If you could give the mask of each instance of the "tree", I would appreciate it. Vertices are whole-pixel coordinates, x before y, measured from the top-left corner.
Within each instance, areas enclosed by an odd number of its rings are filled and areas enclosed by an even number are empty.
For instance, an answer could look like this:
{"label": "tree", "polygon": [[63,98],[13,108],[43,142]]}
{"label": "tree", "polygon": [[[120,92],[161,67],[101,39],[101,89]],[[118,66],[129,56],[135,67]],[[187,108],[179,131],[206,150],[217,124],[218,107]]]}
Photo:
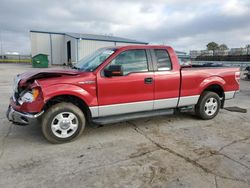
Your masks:
{"label": "tree", "polygon": [[211,50],[214,51],[218,49],[219,49],[219,45],[218,44],[214,42],[211,42],[207,44],[207,50]]}
{"label": "tree", "polygon": [[250,44],[248,44],[247,43],[246,48],[250,48]]}
{"label": "tree", "polygon": [[226,44],[221,44],[219,47],[220,50],[228,50],[228,48]]}

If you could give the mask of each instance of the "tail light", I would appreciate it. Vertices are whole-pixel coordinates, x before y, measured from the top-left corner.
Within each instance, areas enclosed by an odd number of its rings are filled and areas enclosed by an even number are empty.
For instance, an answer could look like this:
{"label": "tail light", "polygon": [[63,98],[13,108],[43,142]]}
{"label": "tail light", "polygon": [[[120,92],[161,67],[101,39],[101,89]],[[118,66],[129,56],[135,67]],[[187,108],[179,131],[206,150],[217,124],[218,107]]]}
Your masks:
{"label": "tail light", "polygon": [[235,79],[239,85],[240,77],[240,71],[236,71],[238,72],[235,72]]}

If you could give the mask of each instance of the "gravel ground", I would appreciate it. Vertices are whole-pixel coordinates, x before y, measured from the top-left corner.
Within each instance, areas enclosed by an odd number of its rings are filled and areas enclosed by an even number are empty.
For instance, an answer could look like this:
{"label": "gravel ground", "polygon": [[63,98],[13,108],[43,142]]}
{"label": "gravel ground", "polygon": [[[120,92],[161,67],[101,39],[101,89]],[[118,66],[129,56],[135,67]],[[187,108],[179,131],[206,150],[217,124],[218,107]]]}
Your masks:
{"label": "gravel ground", "polygon": [[248,113],[239,113],[221,110],[217,117],[208,121],[203,121],[190,114],[184,114],[141,119],[127,122],[106,125],[102,127],[87,126],[83,135],[75,142],[59,145],[53,145],[47,142],[42,136],[39,125],[21,127],[13,125],[6,120],[5,115],[11,92],[13,76],[24,71],[33,69],[26,65],[14,65],[0,64],[0,89],[1,93],[0,98],[0,187],[102,187],[198,187],[238,187],[250,187],[250,82],[241,80],[241,93],[233,100],[227,101],[226,106],[236,106],[247,109]]}

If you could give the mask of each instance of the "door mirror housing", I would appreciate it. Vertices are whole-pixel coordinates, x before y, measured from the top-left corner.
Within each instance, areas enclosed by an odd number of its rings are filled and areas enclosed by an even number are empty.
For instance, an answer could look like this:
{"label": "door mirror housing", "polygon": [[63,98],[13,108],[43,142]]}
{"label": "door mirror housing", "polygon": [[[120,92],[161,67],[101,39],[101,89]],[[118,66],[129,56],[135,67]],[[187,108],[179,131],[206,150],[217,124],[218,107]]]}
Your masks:
{"label": "door mirror housing", "polygon": [[108,68],[104,69],[104,74],[106,77],[119,76],[123,76],[122,66],[120,65],[112,65],[108,66]]}

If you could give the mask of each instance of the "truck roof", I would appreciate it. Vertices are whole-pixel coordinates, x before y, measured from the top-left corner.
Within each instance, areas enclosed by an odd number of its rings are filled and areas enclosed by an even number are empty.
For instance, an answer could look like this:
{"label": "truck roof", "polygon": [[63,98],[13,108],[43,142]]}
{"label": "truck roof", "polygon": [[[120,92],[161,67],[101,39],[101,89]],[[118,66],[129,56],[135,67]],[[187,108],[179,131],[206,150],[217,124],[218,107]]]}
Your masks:
{"label": "truck roof", "polygon": [[112,46],[101,48],[103,49],[107,49],[122,50],[137,49],[166,49],[171,50],[169,49],[173,50],[170,46],[160,45],[127,45],[125,46]]}
{"label": "truck roof", "polygon": [[169,46],[161,45],[127,45],[125,46],[115,46],[112,48],[119,49],[123,49],[124,48],[128,49],[131,48],[129,49],[140,48],[150,49],[155,48],[169,48]]}

